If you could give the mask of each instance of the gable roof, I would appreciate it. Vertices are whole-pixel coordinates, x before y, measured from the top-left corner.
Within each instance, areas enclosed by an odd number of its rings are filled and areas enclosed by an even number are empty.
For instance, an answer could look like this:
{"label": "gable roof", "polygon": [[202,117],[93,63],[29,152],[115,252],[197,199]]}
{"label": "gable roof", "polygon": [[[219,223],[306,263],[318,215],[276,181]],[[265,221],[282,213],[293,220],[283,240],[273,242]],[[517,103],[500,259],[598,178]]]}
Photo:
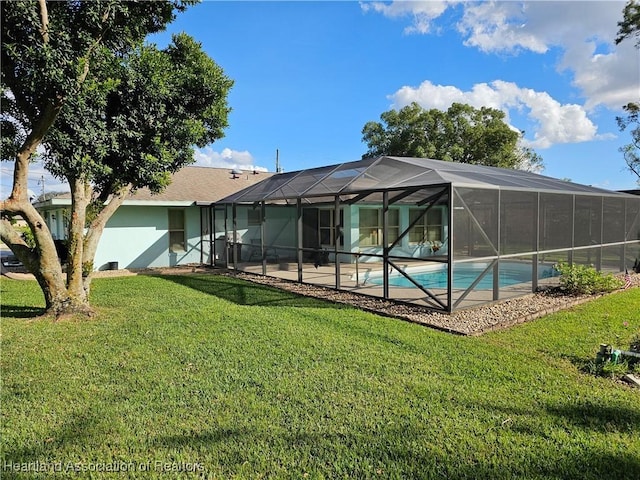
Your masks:
{"label": "gable roof", "polygon": [[615,192],[598,188],[565,181],[525,171],[420,158],[383,156],[329,166],[274,175],[264,181],[232,194],[219,201],[223,203],[256,202],[261,201],[279,201],[297,198],[325,198],[337,195],[356,195],[363,192],[397,190],[409,187],[418,187],[452,185],[456,187],[464,187],[518,190],[606,195],[620,195]]}
{"label": "gable roof", "polygon": [[[274,174],[274,173],[246,171],[234,175],[230,169],[209,167],[187,166],[172,175],[172,180],[162,193],[152,194],[148,188],[140,189],[132,194],[124,201],[123,205],[153,205],[186,206],[203,203],[208,205],[247,187],[251,186]],[[70,204],[70,192],[36,204],[37,207],[41,207]]]}

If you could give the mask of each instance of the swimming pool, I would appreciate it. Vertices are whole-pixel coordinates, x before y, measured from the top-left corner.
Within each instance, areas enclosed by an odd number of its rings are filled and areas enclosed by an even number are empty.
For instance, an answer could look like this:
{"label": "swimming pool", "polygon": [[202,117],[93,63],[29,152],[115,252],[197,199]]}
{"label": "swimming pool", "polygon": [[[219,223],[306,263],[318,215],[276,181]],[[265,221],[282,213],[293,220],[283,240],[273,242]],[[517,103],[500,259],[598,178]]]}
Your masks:
{"label": "swimming pool", "polygon": [[[420,285],[428,289],[446,289],[448,285],[447,264],[433,267],[425,267],[409,268],[405,271]],[[532,267],[531,263],[507,262],[500,262],[499,281],[499,287],[505,287],[530,282],[532,277]],[[487,267],[489,263],[483,262],[481,263],[463,263],[454,265],[453,288],[458,289],[468,289],[478,277]],[[395,271],[389,275],[389,285],[400,287],[415,287],[415,285],[402,275]],[[493,269],[482,278],[475,288],[482,290],[493,290]],[[539,265],[538,270],[539,279],[558,275],[551,265]],[[367,283],[383,285],[382,272],[376,272],[367,278]]]}

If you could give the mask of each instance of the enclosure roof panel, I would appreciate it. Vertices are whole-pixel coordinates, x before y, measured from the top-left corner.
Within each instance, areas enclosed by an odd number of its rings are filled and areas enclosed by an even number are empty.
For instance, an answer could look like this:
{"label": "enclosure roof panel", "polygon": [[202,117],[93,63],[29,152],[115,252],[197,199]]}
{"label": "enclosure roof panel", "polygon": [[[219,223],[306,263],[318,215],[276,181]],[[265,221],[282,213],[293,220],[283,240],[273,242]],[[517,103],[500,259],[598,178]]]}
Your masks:
{"label": "enclosure roof panel", "polygon": [[219,203],[248,203],[286,199],[323,197],[364,192],[392,190],[418,186],[451,185],[455,187],[484,188],[496,188],[583,194],[617,195],[618,193],[594,187],[577,184],[525,171],[451,162],[421,158],[383,156],[322,167],[274,175],[257,184],[225,197]]}

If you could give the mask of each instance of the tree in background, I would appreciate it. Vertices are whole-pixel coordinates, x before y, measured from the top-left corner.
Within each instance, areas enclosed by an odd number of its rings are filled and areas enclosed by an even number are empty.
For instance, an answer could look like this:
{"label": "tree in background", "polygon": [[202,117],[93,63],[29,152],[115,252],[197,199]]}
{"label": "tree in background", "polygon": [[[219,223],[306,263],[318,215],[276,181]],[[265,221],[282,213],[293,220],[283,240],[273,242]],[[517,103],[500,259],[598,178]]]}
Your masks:
{"label": "tree in background", "polygon": [[619,149],[623,154],[628,167],[631,172],[635,174],[638,178],[637,182],[640,184],[640,121],[639,117],[640,111],[640,103],[636,103],[630,102],[622,108],[627,112],[627,117],[617,117],[617,123],[622,132],[629,126],[634,125],[631,129],[631,143],[625,145]]}
{"label": "tree in background", "polygon": [[362,157],[389,155],[437,159],[441,160],[506,168],[519,168],[534,171],[541,168],[543,159],[531,149],[519,146],[522,133],[515,131],[504,122],[505,115],[501,110],[485,107],[477,109],[469,105],[455,103],[446,111],[434,109],[426,110],[414,102],[398,110],[388,110],[381,115],[382,122],[368,122],[362,130],[363,140],[368,145],[368,150]]}
{"label": "tree in background", "polygon": [[[192,38],[185,35],[174,37],[173,43],[163,50],[141,44],[147,35],[162,30],[190,1],[137,2],[115,1],[75,2],[48,2],[41,0],[37,2],[2,2],[2,159],[15,159],[14,180],[11,196],[0,203],[0,237],[35,276],[44,294],[48,312],[57,315],[76,312],[91,313],[88,295],[94,255],[98,240],[108,219],[132,190],[146,186],[156,193],[168,184],[170,174],[193,160],[193,144],[202,146],[222,136],[228,113],[226,98],[232,83]],[[72,200],[69,227],[69,259],[65,276],[50,232],[44,220],[27,199],[27,176],[29,164],[41,144],[44,148],[45,167],[55,175],[70,182]],[[10,217],[21,214],[33,234],[36,248],[31,248],[11,226]]]}
{"label": "tree in background", "polygon": [[614,43],[619,44],[624,40],[628,38],[635,37],[636,39],[636,47],[640,49],[640,3],[636,0],[630,0],[625,6],[623,10],[623,20],[618,23],[619,31]]}
{"label": "tree in background", "polygon": [[[640,102],[631,102],[623,107],[627,117],[617,117],[616,119],[621,132],[631,126],[631,143],[620,148],[629,169],[633,173],[638,177],[638,183],[640,184]],[[636,41],[635,47],[640,49],[640,3],[633,0],[627,3],[623,11],[623,20],[618,23],[619,30],[615,42],[619,44],[626,39],[635,37]]]}

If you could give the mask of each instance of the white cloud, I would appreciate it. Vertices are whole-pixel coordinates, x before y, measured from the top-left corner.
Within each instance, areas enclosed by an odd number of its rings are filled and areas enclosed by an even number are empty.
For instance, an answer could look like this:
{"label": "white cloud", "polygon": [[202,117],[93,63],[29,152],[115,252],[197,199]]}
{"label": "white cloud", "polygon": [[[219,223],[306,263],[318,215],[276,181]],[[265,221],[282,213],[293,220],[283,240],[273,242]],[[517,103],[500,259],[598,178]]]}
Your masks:
{"label": "white cloud", "polygon": [[472,3],[466,5],[462,20],[458,23],[458,28],[466,37],[465,44],[476,47],[485,52],[516,52],[520,50],[528,50],[538,53],[544,53],[555,47],[559,47],[562,53],[557,67],[559,71],[570,70],[573,74],[573,85],[580,89],[586,99],[585,108],[589,110],[600,104],[617,109],[627,102],[637,100],[640,77],[640,63],[633,42],[624,42],[618,46],[613,45],[617,31],[617,23],[622,17],[623,2],[596,1],[582,2],[544,2],[532,1],[523,3],[507,2]]}
{"label": "white cloud", "polygon": [[267,172],[268,168],[257,166],[252,155],[247,151],[239,151],[225,148],[220,152],[215,151],[211,147],[207,147],[195,150],[195,165],[201,166],[247,170],[253,170]]}
{"label": "white cloud", "polygon": [[[633,41],[626,41],[615,47],[614,40],[618,30],[617,22],[621,20],[625,1],[531,1],[525,2],[503,1],[464,2],[462,15],[456,27],[463,37],[465,45],[476,48],[486,53],[517,54],[523,50],[545,55],[558,47],[560,54],[557,65],[559,71],[571,71],[573,75],[572,83],[586,99],[585,108],[590,110],[600,105],[616,109],[631,101],[637,101],[640,81],[640,60]],[[422,27],[423,21],[427,17],[430,24],[452,6],[453,2],[437,2],[428,15],[423,13],[424,7],[421,2],[400,1],[389,4],[364,4],[362,8],[380,13],[390,18],[412,17],[411,32],[429,33],[431,29]]]}
{"label": "white cloud", "polygon": [[433,1],[396,1],[389,3],[385,3],[376,1],[372,2],[360,2],[362,10],[366,12],[371,11],[381,14],[389,18],[400,18],[408,16],[412,17],[413,21],[411,25],[405,28],[405,33],[418,33],[422,34],[429,33],[432,29],[432,21],[444,13],[451,3],[458,3],[449,1],[431,0]]}
{"label": "white cloud", "polygon": [[525,138],[525,144],[533,148],[547,148],[555,144],[583,142],[600,138],[597,134],[597,128],[588,117],[584,108],[575,104],[562,104],[553,98],[546,92],[538,92],[532,89],[519,87],[514,83],[497,80],[489,84],[483,83],[474,85],[470,91],[464,91],[452,86],[433,85],[430,81],[425,81],[417,88],[405,86],[389,97],[393,102],[392,107],[398,109],[415,101],[425,109],[436,108],[444,111],[455,102],[468,104],[478,108],[485,106],[502,110],[507,114],[507,122],[510,122],[510,112],[526,112],[527,117],[533,124],[533,138]]}
{"label": "white cloud", "polygon": [[615,51],[608,53],[595,53],[597,47],[593,42],[575,46],[566,52],[559,68],[569,69],[574,72],[573,84],[581,90],[586,99],[585,108],[591,110],[601,104],[613,109],[617,109],[631,101],[637,101],[640,93],[640,59],[632,41],[618,45]]}

